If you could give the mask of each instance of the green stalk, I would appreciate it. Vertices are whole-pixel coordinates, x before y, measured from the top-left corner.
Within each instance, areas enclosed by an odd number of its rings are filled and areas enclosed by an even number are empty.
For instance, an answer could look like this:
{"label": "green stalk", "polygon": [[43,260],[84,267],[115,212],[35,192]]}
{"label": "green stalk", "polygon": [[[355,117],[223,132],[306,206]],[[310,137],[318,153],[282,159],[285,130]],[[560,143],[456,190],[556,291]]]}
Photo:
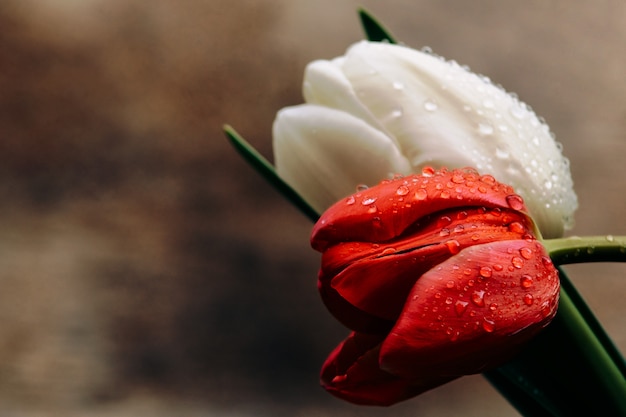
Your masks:
{"label": "green stalk", "polygon": [[[484,373],[485,377],[525,416],[550,416],[595,415],[601,410],[604,415],[626,416],[626,362],[563,270],[559,267],[562,288],[559,309],[555,320],[512,361],[497,369]],[[585,262],[626,262],[626,237],[598,236],[586,238],[573,237],[543,241],[545,246],[556,265]]]}

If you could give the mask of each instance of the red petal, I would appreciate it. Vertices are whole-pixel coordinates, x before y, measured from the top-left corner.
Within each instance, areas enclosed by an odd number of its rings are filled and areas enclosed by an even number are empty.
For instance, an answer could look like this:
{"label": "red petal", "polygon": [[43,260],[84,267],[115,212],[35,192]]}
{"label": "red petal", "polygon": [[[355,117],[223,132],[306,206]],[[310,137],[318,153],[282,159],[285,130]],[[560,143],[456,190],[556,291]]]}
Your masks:
{"label": "red petal", "polygon": [[404,379],[388,373],[379,368],[378,361],[381,340],[383,336],[374,336],[352,333],[347,339],[334,349],[322,367],[321,378],[321,384],[327,391],[340,398],[357,404],[386,406],[408,399],[425,391],[448,382],[455,378],[443,377],[428,378],[427,374],[418,379]]}
{"label": "red petal", "polygon": [[534,240],[501,241],[469,247],[422,276],[412,288],[403,311],[381,348],[381,367],[398,376],[410,378],[429,373],[445,376],[457,376],[476,373],[501,364],[515,353],[517,348],[533,336],[551,321],[557,310],[559,285],[558,274],[541,245]]}
{"label": "red petal", "polygon": [[[334,299],[325,299],[326,306],[343,324],[354,330],[367,332],[369,327],[363,327],[355,315],[347,316],[342,298],[362,312],[394,322],[402,309],[408,294],[417,279],[424,273],[466,247],[496,240],[519,239],[529,234],[530,222],[524,214],[507,210],[490,211],[483,208],[463,210],[454,209],[420,220],[421,225],[415,225],[397,238],[382,245],[367,243],[343,243],[328,248],[323,254],[319,288],[333,288],[332,292],[322,292],[322,296],[329,295]],[[333,305],[340,301],[338,308]]]}
{"label": "red petal", "polygon": [[329,245],[339,242],[357,241],[364,242],[377,242],[389,240],[399,235],[418,220],[430,214],[457,207],[479,207],[511,209],[523,212],[527,211],[519,196],[514,195],[511,187],[498,183],[490,176],[479,176],[475,171],[465,170],[457,170],[449,171],[434,171],[433,176],[415,175],[384,182],[365,191],[354,194],[349,199],[337,202],[326,211],[314,227],[311,240],[312,247],[319,251],[324,251]]}

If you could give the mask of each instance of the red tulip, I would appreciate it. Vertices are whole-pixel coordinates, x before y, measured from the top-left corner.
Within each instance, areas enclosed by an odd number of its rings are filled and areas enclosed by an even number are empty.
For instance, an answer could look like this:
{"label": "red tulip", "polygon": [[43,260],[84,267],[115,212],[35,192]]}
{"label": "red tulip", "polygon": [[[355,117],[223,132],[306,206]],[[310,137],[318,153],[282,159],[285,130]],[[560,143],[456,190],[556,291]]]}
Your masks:
{"label": "red tulip", "polygon": [[354,332],[331,353],[323,367],[321,375],[322,385],[332,394],[352,402],[362,404],[389,405],[408,398],[464,375],[478,373],[502,364],[551,321],[557,310],[559,290],[558,273],[543,247],[536,239],[538,234],[522,200],[511,187],[498,182],[490,175],[480,175],[471,169],[449,171],[426,168],[421,174],[391,180],[352,195],[330,207],[315,225],[311,239],[312,247],[323,253],[318,285],[324,303],[334,316]]}

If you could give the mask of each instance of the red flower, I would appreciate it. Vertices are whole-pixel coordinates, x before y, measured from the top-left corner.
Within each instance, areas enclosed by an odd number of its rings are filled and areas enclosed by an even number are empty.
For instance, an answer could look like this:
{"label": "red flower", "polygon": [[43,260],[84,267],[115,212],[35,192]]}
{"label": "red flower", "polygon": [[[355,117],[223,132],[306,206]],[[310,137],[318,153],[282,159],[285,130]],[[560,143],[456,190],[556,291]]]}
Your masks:
{"label": "red flower", "polygon": [[511,358],[523,344],[549,323],[556,313],[559,293],[558,273],[543,247],[536,239],[537,232],[522,200],[510,186],[499,183],[490,175],[481,176],[472,169],[447,171],[425,168],[421,174],[391,180],[352,195],[329,208],[315,225],[311,240],[313,248],[323,253],[318,285],[324,303],[334,316],[354,332],[334,350],[324,364],[321,375],[322,385],[335,396],[360,404],[390,405],[464,375],[478,373],[497,366]]}

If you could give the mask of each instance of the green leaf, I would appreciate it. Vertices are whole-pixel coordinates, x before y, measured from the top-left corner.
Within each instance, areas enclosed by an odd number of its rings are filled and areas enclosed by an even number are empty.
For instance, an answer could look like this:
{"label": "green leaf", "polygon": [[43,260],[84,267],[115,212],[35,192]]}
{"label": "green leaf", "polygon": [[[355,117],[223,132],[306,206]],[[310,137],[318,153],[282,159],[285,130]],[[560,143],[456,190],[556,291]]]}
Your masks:
{"label": "green leaf", "polygon": [[319,214],[290,186],[278,176],[273,165],[268,161],[230,126],[226,124],[223,129],[226,136],[234,147],[247,162],[285,197],[293,204],[305,214],[308,218],[314,222],[319,218]]}
{"label": "green leaf", "polygon": [[387,29],[386,29],[368,12],[365,9],[361,8],[358,11],[361,22],[366,35],[366,38],[371,41],[378,42],[386,42],[390,43],[395,44],[397,43],[394,38]]}
{"label": "green leaf", "polygon": [[[484,373],[485,377],[497,388],[522,415],[529,416],[542,415],[551,416],[596,415],[599,409],[605,410],[602,415],[626,416],[626,379],[622,371],[623,360],[620,355],[563,270],[559,270],[562,285],[559,309],[554,321],[519,354],[510,362],[497,369]],[[543,412],[536,411],[543,407]]]}

